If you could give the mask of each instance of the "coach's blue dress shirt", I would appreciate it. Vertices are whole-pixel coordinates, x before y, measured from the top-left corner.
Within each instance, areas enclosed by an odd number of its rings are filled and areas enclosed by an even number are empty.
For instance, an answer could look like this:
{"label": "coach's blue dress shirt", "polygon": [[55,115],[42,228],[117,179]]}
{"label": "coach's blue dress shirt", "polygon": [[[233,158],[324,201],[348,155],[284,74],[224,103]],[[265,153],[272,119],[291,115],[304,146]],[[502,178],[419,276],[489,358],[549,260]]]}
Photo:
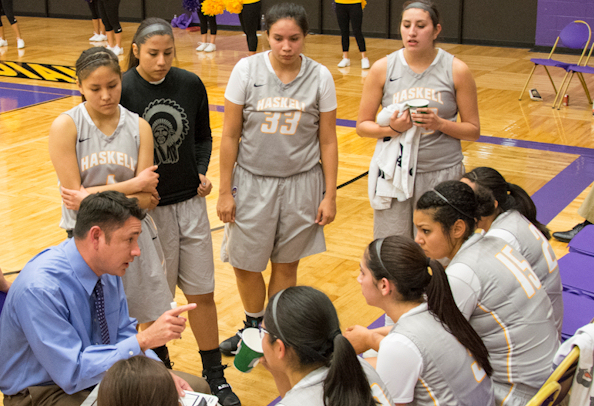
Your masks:
{"label": "coach's blue dress shirt", "polygon": [[[101,276],[105,299],[105,310],[110,336],[110,345],[101,345],[101,330],[95,318],[93,289],[99,278],[89,267],[78,252],[74,239],[70,239],[37,255],[25,266],[10,288],[0,319],[0,390],[6,395],[13,395],[30,386],[56,384],[69,394],[75,393],[97,384],[109,367],[117,361],[142,353],[136,338],[136,320],[129,317],[127,303],[121,279],[112,275]],[[151,358],[158,359],[152,351],[147,351]]]}

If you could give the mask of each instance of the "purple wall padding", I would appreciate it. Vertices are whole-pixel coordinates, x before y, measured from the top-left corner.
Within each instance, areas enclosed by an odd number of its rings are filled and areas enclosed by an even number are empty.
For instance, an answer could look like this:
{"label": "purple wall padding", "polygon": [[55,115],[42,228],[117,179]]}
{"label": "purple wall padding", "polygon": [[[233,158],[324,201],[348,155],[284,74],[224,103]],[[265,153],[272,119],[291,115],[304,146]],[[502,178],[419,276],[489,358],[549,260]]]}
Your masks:
{"label": "purple wall padding", "polygon": [[[217,24],[220,25],[239,26],[240,24],[238,14],[232,14],[226,11],[221,15],[217,15]],[[593,1],[591,0],[586,0],[589,1]]]}
{"label": "purple wall padding", "polygon": [[536,32],[535,35],[535,46],[552,46],[561,30],[569,23],[575,20],[582,20],[587,22],[594,31],[594,0],[538,0]]}

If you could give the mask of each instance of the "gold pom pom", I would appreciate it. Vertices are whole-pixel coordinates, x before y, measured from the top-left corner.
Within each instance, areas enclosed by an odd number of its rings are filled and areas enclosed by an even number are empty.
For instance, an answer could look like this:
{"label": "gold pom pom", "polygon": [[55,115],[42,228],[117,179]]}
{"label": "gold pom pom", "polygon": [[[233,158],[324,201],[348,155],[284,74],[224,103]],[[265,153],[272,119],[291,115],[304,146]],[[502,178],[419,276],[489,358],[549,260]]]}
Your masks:
{"label": "gold pom pom", "polygon": [[364,9],[367,3],[366,0],[362,0],[361,2],[361,6],[363,10]]}
{"label": "gold pom pom", "polygon": [[225,0],[225,7],[227,11],[234,14],[238,14],[241,13],[243,6],[243,0]]}
{"label": "gold pom pom", "polygon": [[204,0],[202,3],[201,11],[202,9],[203,14],[212,16],[217,15],[223,14],[225,7],[223,0]]}

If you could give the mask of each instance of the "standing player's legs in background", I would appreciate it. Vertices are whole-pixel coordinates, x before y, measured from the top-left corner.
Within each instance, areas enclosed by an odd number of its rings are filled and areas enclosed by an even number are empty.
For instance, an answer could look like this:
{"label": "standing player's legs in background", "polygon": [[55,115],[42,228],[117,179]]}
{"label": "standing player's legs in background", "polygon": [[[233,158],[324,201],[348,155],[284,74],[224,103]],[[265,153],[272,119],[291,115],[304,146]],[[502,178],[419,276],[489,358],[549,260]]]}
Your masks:
{"label": "standing player's legs in background", "polygon": [[256,54],[258,42],[257,36],[258,24],[260,20],[261,6],[261,2],[260,1],[250,4],[244,4],[242,11],[239,15],[241,25],[242,29],[246,35],[249,53],[251,55]]}
{"label": "standing player's legs in background", "polygon": [[108,44],[108,49],[112,50],[117,55],[123,55],[123,49],[121,45],[121,36],[122,30],[119,19],[119,8],[120,0],[99,0],[99,12],[105,26]]}
{"label": "standing player's legs in background", "polygon": [[[0,15],[5,14],[15,34],[17,41],[17,49],[23,49],[25,46],[24,40],[22,39],[17,20],[14,15],[13,8],[13,0],[0,0]],[[0,47],[9,45],[4,38],[4,33],[2,25],[0,20],[0,23],[0,42]]]}
{"label": "standing player's legs in background", "polygon": [[101,0],[91,0],[88,4],[91,11],[92,16],[92,20],[94,35],[88,41],[94,42],[98,42],[107,40],[107,36],[105,34],[105,27],[100,17],[99,10],[99,6],[98,2]]}
{"label": "standing player's legs in background", "polygon": [[[212,52],[216,50],[216,45],[215,45],[217,30],[216,16],[206,16],[202,11],[200,7],[197,11],[200,20],[201,36],[202,41],[196,49],[196,51]],[[210,41],[208,41],[208,29],[210,29]]]}

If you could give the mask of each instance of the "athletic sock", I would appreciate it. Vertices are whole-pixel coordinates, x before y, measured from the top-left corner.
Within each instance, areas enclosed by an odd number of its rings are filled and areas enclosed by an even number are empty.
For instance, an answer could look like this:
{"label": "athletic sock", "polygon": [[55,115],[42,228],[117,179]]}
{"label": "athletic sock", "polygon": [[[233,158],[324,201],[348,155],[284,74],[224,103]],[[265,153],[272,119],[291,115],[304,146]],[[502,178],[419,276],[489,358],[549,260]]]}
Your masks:
{"label": "athletic sock", "polygon": [[260,325],[263,320],[263,315],[258,317],[253,317],[246,313],[246,318],[245,327],[252,327],[256,328]]}

